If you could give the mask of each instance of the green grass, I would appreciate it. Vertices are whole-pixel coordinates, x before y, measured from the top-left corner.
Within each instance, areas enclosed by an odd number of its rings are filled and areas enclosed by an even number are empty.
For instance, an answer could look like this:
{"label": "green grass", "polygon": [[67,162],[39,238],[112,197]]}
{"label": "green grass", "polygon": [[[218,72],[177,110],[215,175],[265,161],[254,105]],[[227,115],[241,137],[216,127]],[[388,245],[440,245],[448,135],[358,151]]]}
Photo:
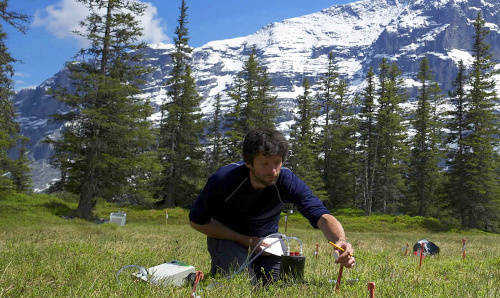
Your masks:
{"label": "green grass", "polygon": [[[169,223],[165,224],[165,210],[148,210],[137,207],[120,207],[107,203],[98,203],[97,215],[106,219],[110,212],[121,210],[127,212],[127,224],[123,228],[113,224],[96,224],[77,219],[64,219],[60,217],[77,207],[74,198],[55,197],[46,195],[14,195],[7,198],[0,198],[0,296],[80,296],[121,297],[125,296],[144,297],[188,297],[190,288],[159,287],[135,281],[127,275],[133,269],[122,275],[122,283],[118,285],[115,278],[116,271],[125,265],[134,264],[150,267],[167,261],[178,260],[194,265],[197,269],[207,273],[210,267],[210,260],[206,250],[205,237],[188,226],[187,211],[180,209],[169,209]],[[207,277],[202,284],[202,288],[217,280],[224,286],[203,292],[208,297],[274,296],[281,297],[322,297],[326,296],[367,297],[366,283],[372,280],[376,286],[376,296],[391,297],[399,296],[408,297],[500,297],[500,235],[475,232],[459,233],[438,233],[421,218],[395,217],[380,215],[369,217],[339,212],[337,215],[344,224],[349,239],[354,245],[358,259],[355,269],[344,271],[344,281],[358,279],[354,284],[343,284],[339,292],[335,293],[332,281],[336,279],[339,266],[333,263],[332,250],[325,241],[320,231],[312,229],[300,215],[290,216],[287,234],[303,239],[306,258],[305,282],[294,284],[279,283],[264,289],[252,288],[244,273],[229,281]],[[426,238],[441,246],[440,256],[425,259],[422,268],[418,270],[418,259],[413,256],[403,256],[401,249],[407,242],[411,245],[421,238]],[[460,239],[465,236],[468,240],[468,254],[465,260],[461,260]],[[316,242],[320,244],[319,258],[312,257]]]}

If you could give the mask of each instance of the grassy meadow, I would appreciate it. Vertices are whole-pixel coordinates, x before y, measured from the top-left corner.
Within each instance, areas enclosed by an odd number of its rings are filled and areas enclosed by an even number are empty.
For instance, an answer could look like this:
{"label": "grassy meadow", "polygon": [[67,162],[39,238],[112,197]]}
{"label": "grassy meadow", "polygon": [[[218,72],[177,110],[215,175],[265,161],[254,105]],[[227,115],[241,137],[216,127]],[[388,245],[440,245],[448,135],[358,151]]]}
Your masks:
{"label": "grassy meadow", "polygon": [[[65,219],[61,217],[77,207],[74,198],[43,195],[14,195],[0,198],[0,297],[34,296],[165,297],[189,297],[190,287],[159,287],[130,278],[133,268],[121,275],[121,284],[117,283],[115,274],[123,266],[133,264],[149,267],[173,260],[183,261],[204,272],[209,272],[210,264],[204,236],[189,227],[186,209],[169,209],[169,220],[165,223],[165,210],[148,210],[137,207],[120,207],[107,203],[99,203],[96,212],[100,217],[109,218],[109,213],[121,210],[127,212],[127,225],[122,227],[112,224],[96,224],[77,219]],[[204,290],[197,293],[203,297],[244,297],[248,296],[267,297],[321,297],[328,296],[351,297],[364,297],[368,295],[367,282],[375,282],[375,297],[500,297],[500,235],[477,232],[435,232],[441,228],[432,219],[386,216],[363,217],[358,214],[339,213],[338,216],[343,223],[349,240],[356,250],[357,264],[353,269],[345,270],[340,291],[335,292],[334,288],[339,266],[334,263],[332,251],[319,230],[313,230],[301,216],[293,215],[289,221],[287,234],[303,239],[306,258],[305,281],[293,284],[277,283],[267,288],[253,288],[244,273],[231,280],[207,276],[200,285]],[[425,258],[421,269],[418,269],[418,258],[412,255],[404,257],[401,249],[407,242],[411,245],[421,238],[427,238],[441,247],[440,256]],[[461,259],[461,237],[468,238],[466,260]],[[220,286],[208,290],[203,288],[216,281]],[[319,257],[314,257],[315,243],[319,243]]]}

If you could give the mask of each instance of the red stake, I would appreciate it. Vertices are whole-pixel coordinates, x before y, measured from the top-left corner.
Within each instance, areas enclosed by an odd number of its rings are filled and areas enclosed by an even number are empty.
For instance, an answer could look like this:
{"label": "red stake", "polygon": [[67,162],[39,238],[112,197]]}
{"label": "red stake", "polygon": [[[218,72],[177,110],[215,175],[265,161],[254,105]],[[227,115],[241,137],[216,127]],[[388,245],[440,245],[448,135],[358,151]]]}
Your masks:
{"label": "red stake", "polygon": [[343,270],[344,266],[340,265],[337,281],[336,285],[335,290],[338,291],[340,287],[341,277],[342,279]]}
{"label": "red stake", "polygon": [[466,240],[464,237],[462,240],[462,259],[465,259],[466,257]]}
{"label": "red stake", "polygon": [[419,269],[420,269],[422,265],[423,253],[423,245],[421,242],[420,247],[421,245],[420,254],[420,258]]}
{"label": "red stake", "polygon": [[199,283],[204,277],[204,275],[202,271],[196,271],[195,279],[195,283],[194,281],[192,292],[190,296],[194,298],[195,296],[196,298],[196,288]]}
{"label": "red stake", "polygon": [[375,286],[374,282],[368,282],[369,297],[372,298],[374,298],[374,292]]}
{"label": "red stake", "polygon": [[319,254],[319,245],[317,242],[316,244],[315,257],[317,258]]}

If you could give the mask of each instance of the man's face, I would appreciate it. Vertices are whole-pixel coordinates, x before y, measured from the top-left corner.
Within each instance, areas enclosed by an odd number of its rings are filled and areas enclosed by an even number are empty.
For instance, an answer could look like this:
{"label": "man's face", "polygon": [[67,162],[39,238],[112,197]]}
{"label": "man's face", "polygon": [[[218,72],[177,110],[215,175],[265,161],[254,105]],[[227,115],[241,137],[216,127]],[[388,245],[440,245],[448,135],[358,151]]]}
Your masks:
{"label": "man's face", "polygon": [[246,164],[250,171],[250,177],[253,188],[264,188],[271,185],[275,184],[279,176],[282,164],[282,156],[278,155],[265,156],[260,153],[253,159],[253,164]]}

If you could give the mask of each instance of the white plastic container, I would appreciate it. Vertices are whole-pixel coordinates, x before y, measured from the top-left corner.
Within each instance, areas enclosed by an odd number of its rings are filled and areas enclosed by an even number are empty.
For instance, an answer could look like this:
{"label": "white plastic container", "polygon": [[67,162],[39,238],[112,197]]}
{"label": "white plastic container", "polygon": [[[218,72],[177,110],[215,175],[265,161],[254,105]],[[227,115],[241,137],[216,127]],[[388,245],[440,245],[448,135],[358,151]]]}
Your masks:
{"label": "white plastic container", "polygon": [[109,222],[111,223],[115,223],[121,226],[124,226],[126,222],[126,213],[121,212],[117,212],[115,213],[110,213],[110,218]]}

